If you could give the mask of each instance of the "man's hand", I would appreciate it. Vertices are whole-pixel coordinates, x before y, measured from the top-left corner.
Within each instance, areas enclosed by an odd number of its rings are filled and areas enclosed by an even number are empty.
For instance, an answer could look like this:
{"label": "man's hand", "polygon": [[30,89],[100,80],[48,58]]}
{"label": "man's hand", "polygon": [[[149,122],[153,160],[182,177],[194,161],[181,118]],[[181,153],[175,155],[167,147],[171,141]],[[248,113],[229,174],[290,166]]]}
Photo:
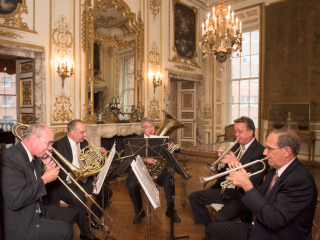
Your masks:
{"label": "man's hand", "polygon": [[229,164],[232,160],[233,162],[238,161],[237,157],[233,154],[234,153],[230,151],[227,155],[225,155],[223,159],[221,161],[222,163]]}
{"label": "man's hand", "polygon": [[151,164],[156,165],[157,161],[156,159],[152,158],[147,158],[146,160],[147,164]]}
{"label": "man's hand", "polygon": [[[45,164],[44,168],[47,170],[53,168],[57,167],[56,166],[56,163],[53,161],[51,157],[48,156],[42,160],[46,163]],[[50,154],[51,156],[51,153]]]}
{"label": "man's hand", "polygon": [[[246,169],[242,168],[238,171],[234,171],[230,173],[226,180],[230,181],[234,184],[233,185],[243,188],[244,191],[246,192],[253,188],[253,186],[249,178],[248,173],[244,170]],[[240,165],[241,167],[241,163],[239,163]]]}
{"label": "man's hand", "polygon": [[100,148],[100,152],[104,157],[107,153],[107,150],[103,147]]}
{"label": "man's hand", "polygon": [[228,168],[231,169],[232,169],[242,166],[242,165],[239,161],[238,159],[231,159],[231,160],[228,164]]}
{"label": "man's hand", "polygon": [[221,157],[225,150],[225,148],[224,147],[220,147],[218,150],[218,157]]}
{"label": "man's hand", "polygon": [[57,167],[48,169],[47,170],[41,177],[44,183],[45,184],[46,184],[53,181],[57,179],[59,172],[60,168],[58,165]]}

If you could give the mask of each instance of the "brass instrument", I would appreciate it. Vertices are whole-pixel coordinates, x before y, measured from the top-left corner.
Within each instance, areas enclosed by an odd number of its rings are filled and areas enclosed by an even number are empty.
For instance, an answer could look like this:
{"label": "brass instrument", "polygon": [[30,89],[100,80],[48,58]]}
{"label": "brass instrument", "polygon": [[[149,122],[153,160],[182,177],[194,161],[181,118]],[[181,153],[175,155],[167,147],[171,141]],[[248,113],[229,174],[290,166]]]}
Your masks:
{"label": "brass instrument", "polygon": [[[258,163],[262,163],[263,164],[263,168],[260,170],[253,173],[248,173],[249,178],[250,177],[254,175],[258,174],[262,172],[266,169],[266,165],[263,160],[267,160],[267,157],[265,157],[265,158],[251,162],[242,166],[235,168],[229,170],[209,177],[204,177],[200,175],[199,174],[200,181],[204,188],[205,189],[207,183],[223,176],[227,175],[231,172],[240,170],[240,169],[248,167]],[[230,181],[225,181],[221,183],[221,187],[224,189],[230,184],[232,184],[232,182]]]}
{"label": "brass instrument", "polygon": [[[239,140],[237,138],[234,143],[225,151],[224,152],[216,161],[211,164],[209,162],[207,165],[208,169],[212,172],[216,172],[217,168],[217,165],[220,163],[221,167],[225,167],[225,165],[226,164],[222,163],[219,162],[224,158],[224,156],[230,152],[233,147],[237,144]],[[237,152],[240,148],[236,151]]]}
{"label": "brass instrument", "polygon": [[[167,136],[171,135],[174,131],[180,128],[185,128],[185,126],[178,120],[175,117],[163,110],[164,114],[165,112],[165,117],[160,127],[156,133],[155,135],[160,136]],[[157,162],[156,165],[148,164],[146,166],[151,176],[154,181],[157,179],[167,166],[167,161],[163,158],[157,158]],[[172,154],[175,150],[179,149],[179,145],[171,144],[168,148],[168,149]]]}
{"label": "brass instrument", "polygon": [[[69,178],[85,195],[87,197],[103,212],[103,217],[105,213],[106,215],[109,219],[110,219],[112,223],[112,227],[110,228],[114,228],[114,224],[115,224],[113,220],[104,210],[91,196],[91,195],[86,192],[77,181],[77,179],[81,179],[86,174],[87,170],[88,169],[81,169],[76,167],[72,164],[56,150],[57,149],[52,148],[52,152],[69,168],[74,176],[76,176],[76,179],[64,168],[62,166],[50,153],[49,151],[46,151],[47,156],[49,156],[65,173]],[[109,227],[104,225],[104,217],[101,218],[103,219],[99,219],[92,211],[73,191],[62,179],[58,176],[59,181],[80,201],[82,205],[84,205],[89,212],[96,218],[99,223],[108,229],[110,229]],[[15,137],[17,137],[21,142],[23,139],[24,135],[20,136],[17,131],[21,128],[29,128],[29,125],[27,125],[20,123],[16,123],[18,124],[13,125],[11,130]],[[42,158],[37,158],[40,159],[45,166],[46,164]]]}

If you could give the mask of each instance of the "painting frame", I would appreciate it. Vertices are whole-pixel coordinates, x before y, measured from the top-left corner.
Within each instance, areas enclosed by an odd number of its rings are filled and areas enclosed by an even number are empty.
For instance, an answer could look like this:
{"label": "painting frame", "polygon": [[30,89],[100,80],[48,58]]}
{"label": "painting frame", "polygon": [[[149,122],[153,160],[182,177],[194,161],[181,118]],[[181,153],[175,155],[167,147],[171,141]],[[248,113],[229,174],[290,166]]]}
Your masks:
{"label": "painting frame", "polygon": [[[11,3],[7,3],[9,5],[7,7],[11,9],[7,11],[3,10],[4,9],[0,7],[0,16],[1,18],[5,18],[12,17],[16,15],[21,11],[23,7],[26,7],[26,0],[14,0],[9,2]],[[10,4],[13,5],[10,7]],[[13,6],[14,4],[16,6]],[[5,13],[6,12],[8,13]]]}
{"label": "painting frame", "polygon": [[173,51],[175,52],[175,56],[173,57],[172,61],[183,63],[188,63],[193,65],[198,66],[197,62],[195,61],[198,55],[197,53],[198,39],[197,33],[198,27],[198,9],[194,7],[191,7],[185,4],[178,0],[173,0],[172,5],[173,3]]}

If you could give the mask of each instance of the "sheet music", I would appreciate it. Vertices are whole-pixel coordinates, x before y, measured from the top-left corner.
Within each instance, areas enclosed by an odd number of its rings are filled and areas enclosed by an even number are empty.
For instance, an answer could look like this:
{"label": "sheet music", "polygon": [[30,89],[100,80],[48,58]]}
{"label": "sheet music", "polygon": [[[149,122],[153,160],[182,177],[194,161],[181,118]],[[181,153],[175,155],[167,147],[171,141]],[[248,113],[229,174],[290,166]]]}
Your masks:
{"label": "sheet music", "polygon": [[93,193],[95,194],[99,194],[100,191],[103,184],[108,171],[110,167],[112,161],[114,157],[116,151],[115,148],[115,144],[116,146],[115,142],[111,150],[103,168],[98,175],[94,185],[93,188]]}
{"label": "sheet music", "polygon": [[147,169],[140,156],[139,154],[136,159],[136,161],[132,161],[131,166],[133,171],[146,194],[148,198],[154,209],[160,207],[160,202],[158,189],[156,187]]}
{"label": "sheet music", "polygon": [[150,138],[168,138],[169,140],[169,136],[162,136],[154,135],[150,135]]}

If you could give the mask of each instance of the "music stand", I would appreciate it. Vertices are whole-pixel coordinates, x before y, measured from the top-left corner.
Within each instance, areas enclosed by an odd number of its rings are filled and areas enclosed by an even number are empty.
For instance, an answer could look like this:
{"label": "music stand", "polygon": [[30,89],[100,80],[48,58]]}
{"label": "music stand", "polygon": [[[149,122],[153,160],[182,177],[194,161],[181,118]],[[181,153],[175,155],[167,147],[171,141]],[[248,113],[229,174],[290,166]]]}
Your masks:
{"label": "music stand", "polygon": [[169,164],[171,168],[171,178],[170,180],[172,185],[171,192],[171,229],[170,236],[171,237],[166,240],[172,240],[185,238],[189,238],[189,235],[184,236],[176,237],[174,233],[174,201],[175,197],[174,192],[175,186],[174,181],[174,173],[176,172],[182,177],[187,180],[192,177],[189,174],[183,171],[174,157],[164,145],[159,145],[162,155],[166,159]]}
{"label": "music stand", "polygon": [[[158,146],[165,144],[167,145],[168,141],[168,137],[163,137],[159,138],[125,138],[124,141],[124,149],[125,155],[132,155],[136,156],[140,155],[141,158],[147,158],[151,157],[153,158],[160,157],[161,155],[161,150]],[[151,211],[150,202],[147,197],[147,212],[149,228],[149,239],[151,239]]]}

